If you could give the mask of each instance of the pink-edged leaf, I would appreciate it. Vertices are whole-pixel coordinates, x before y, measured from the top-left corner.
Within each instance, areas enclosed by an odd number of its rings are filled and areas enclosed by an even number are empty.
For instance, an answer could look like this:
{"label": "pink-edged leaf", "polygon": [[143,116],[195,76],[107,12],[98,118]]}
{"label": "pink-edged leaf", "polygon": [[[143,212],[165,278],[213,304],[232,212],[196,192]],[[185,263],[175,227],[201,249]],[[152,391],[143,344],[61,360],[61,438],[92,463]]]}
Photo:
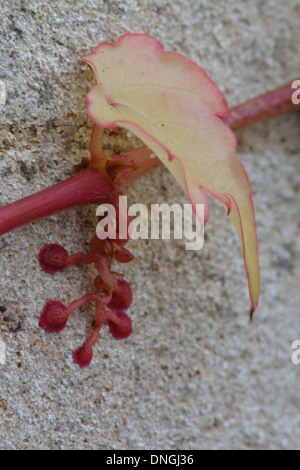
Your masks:
{"label": "pink-edged leaf", "polygon": [[248,280],[253,313],[258,304],[260,279],[255,218],[249,181],[243,166],[235,154],[237,147],[236,139],[233,133],[223,120],[229,112],[225,99],[215,84],[197,64],[178,53],[164,51],[163,46],[153,37],[143,34],[125,34],[118,39],[115,44],[103,44],[82,59],[92,66],[96,75],[97,85],[88,93],[87,102],[89,115],[97,125],[114,130],[118,126],[128,129],[141,139],[164,163],[186,191],[192,205],[204,203],[206,208],[205,214],[208,215],[207,193],[215,197],[226,206],[238,234],[243,252]]}

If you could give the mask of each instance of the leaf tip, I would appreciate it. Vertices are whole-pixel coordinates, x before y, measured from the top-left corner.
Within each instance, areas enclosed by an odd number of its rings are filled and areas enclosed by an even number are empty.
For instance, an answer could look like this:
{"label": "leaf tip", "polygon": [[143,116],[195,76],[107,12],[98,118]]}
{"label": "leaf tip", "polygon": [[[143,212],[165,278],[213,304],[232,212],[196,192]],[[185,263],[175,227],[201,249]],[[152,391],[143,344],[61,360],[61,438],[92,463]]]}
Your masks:
{"label": "leaf tip", "polygon": [[258,306],[258,302],[256,303],[251,305],[250,312],[250,322],[253,322],[253,316]]}

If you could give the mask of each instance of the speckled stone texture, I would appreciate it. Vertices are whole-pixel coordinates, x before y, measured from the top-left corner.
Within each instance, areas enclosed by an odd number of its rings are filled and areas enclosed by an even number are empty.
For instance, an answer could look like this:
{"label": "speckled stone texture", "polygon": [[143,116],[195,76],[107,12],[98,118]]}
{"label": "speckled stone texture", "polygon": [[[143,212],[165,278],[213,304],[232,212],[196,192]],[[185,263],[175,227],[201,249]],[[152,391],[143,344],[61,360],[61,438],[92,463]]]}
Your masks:
{"label": "speckled stone texture", "polygon": [[[91,305],[72,315],[67,329],[57,335],[47,334],[38,327],[39,313],[47,299],[53,298],[68,303],[92,288],[93,268],[73,267],[54,276],[41,272],[37,260],[39,249],[48,242],[61,243],[71,252],[86,247],[95,230],[95,206],[75,209],[46,219],[0,237],[0,300],[8,309],[0,314],[2,336],[7,348],[6,365],[0,365],[0,449],[271,449],[300,448],[299,367],[291,363],[291,341],[300,338],[300,269],[299,214],[300,192],[300,114],[295,112],[239,132],[239,156],[245,165],[252,183],[257,216],[262,272],[262,293],[260,306],[251,326],[248,317],[249,302],[246,278],[237,237],[221,206],[212,202],[204,249],[198,253],[185,251],[183,241],[134,241],[129,246],[136,256],[134,262],[124,268],[134,291],[134,302],[130,310],[135,331],[125,343],[113,340],[105,327],[94,350],[94,360],[89,368],[81,370],[72,361],[72,351],[84,341],[92,318]],[[224,93],[231,106],[299,76],[300,4],[299,0],[229,0],[223,3],[204,0],[20,1],[1,1],[0,14],[1,48],[0,77],[7,85],[7,104],[0,106],[0,205],[4,205],[64,179],[73,173],[73,165],[89,155],[88,146],[91,123],[86,114],[85,94],[95,82],[92,71],[80,58],[100,42],[113,41],[124,32],[142,32],[154,35],[170,50],[181,52],[202,65]],[[165,168],[160,168],[128,189],[130,203],[186,202],[186,196]],[[132,143],[121,133],[116,139],[106,138],[106,149],[115,153],[129,149]]]}

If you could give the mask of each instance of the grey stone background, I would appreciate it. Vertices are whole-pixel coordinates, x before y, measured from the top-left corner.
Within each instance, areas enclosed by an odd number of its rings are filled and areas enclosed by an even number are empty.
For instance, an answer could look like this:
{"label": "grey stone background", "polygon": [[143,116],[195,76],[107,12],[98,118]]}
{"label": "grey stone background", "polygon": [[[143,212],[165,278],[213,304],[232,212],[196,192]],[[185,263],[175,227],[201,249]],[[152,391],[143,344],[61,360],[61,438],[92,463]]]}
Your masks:
{"label": "grey stone background", "polygon": [[[135,293],[131,312],[135,331],[126,342],[113,341],[106,327],[94,349],[94,360],[89,368],[81,370],[72,361],[72,351],[84,342],[92,316],[91,306],[75,313],[64,331],[58,335],[49,335],[38,327],[39,312],[47,299],[54,298],[67,303],[91,289],[94,269],[80,266],[51,277],[39,269],[36,256],[43,245],[50,242],[62,243],[70,252],[85,248],[95,229],[95,207],[79,208],[47,218],[0,238],[0,300],[8,310],[0,315],[2,336],[7,348],[6,365],[0,365],[0,449],[274,449],[299,448],[300,428],[299,367],[291,363],[291,341],[300,339],[299,290],[300,115],[294,112],[239,132],[239,156],[245,165],[252,183],[259,235],[262,275],[261,303],[252,326],[248,320],[249,303],[246,278],[237,237],[220,204],[212,202],[204,249],[198,253],[184,251],[184,241],[143,241],[129,242],[136,259],[124,269]],[[73,173],[73,165],[89,155],[88,144],[91,125],[86,113],[85,94],[95,82],[92,71],[79,58],[99,43],[114,40],[124,32],[142,32],[154,35],[170,50],[181,52],[202,65],[222,90],[231,106],[299,76],[300,4],[299,0],[232,0],[221,2],[202,0],[22,1],[1,1],[0,13],[1,47],[0,77],[7,85],[7,104],[0,107],[0,205],[6,204],[62,180]],[[185,195],[165,168],[160,168],[128,189],[130,202],[186,202]],[[129,149],[132,143],[122,134],[115,139],[106,137],[107,150],[115,153]]]}

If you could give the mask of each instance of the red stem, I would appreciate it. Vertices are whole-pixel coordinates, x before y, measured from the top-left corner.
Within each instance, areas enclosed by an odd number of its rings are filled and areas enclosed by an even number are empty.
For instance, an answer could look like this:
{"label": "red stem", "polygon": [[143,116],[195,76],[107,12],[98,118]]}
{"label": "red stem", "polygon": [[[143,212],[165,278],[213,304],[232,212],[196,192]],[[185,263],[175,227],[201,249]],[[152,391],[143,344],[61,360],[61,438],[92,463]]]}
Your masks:
{"label": "red stem", "polygon": [[[110,202],[115,191],[121,189],[141,176],[162,164],[157,157],[151,158],[152,152],[148,147],[143,146],[128,153],[110,158],[107,162],[106,169],[97,167],[93,159],[89,168],[74,176],[58,184],[26,198],[18,201],[0,209],[0,235],[18,227],[65,209],[84,204]],[[294,91],[291,86],[292,82],[233,108],[225,120],[232,130],[238,130],[268,118],[293,109],[300,109],[300,105],[293,104],[291,98]],[[102,135],[95,135],[93,141],[97,141]],[[106,170],[110,178],[106,174]]]}
{"label": "red stem", "polygon": [[111,296],[107,297],[102,297],[98,294],[94,293],[88,293],[78,299],[75,300],[68,305],[66,312],[69,317],[74,311],[75,310],[90,302],[92,302],[99,303],[103,309],[103,305],[104,305],[108,304],[111,300]]}
{"label": "red stem", "polygon": [[231,109],[230,114],[224,121],[230,126],[232,130],[238,130],[256,123],[282,113],[291,110],[299,109],[300,105],[293,104],[292,99],[292,95],[295,90],[292,87],[292,81],[283,86],[258,97],[250,100]]}
{"label": "red stem", "polygon": [[105,202],[111,199],[111,196],[114,191],[114,187],[108,178],[103,173],[93,169],[87,169],[71,177],[64,181],[42,191],[8,205],[0,209],[0,235],[30,222],[50,215],[56,212],[72,207],[85,204]]}

